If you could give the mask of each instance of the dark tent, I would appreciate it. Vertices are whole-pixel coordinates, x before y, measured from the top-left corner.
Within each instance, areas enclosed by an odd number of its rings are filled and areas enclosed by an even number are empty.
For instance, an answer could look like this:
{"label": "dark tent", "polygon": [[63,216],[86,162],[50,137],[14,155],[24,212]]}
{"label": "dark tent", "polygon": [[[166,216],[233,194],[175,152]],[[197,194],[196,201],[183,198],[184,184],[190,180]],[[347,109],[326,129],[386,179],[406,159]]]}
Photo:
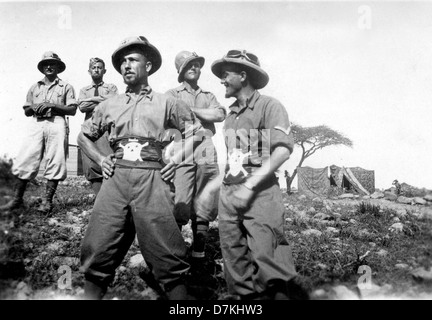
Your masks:
{"label": "dark tent", "polygon": [[298,181],[298,192],[304,194],[309,197],[323,196],[327,196],[328,191],[330,186],[330,181],[328,175],[328,167],[322,168],[301,167],[297,167]]}

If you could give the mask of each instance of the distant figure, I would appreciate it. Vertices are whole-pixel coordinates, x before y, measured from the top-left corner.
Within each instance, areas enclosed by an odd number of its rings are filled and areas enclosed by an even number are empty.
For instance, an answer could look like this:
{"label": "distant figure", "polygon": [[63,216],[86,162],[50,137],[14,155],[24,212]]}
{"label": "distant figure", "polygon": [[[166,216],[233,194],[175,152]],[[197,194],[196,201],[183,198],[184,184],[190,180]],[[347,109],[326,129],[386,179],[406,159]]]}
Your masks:
{"label": "distant figure", "polygon": [[290,194],[291,194],[291,186],[290,188],[291,177],[288,171],[286,170],[284,171],[285,175],[283,176],[285,176],[287,188],[287,193]]}
{"label": "distant figure", "polygon": [[396,190],[396,194],[399,195],[401,194],[401,184],[397,181],[399,180],[394,180],[392,184],[393,185],[395,186]]}
{"label": "distant figure", "polygon": [[37,177],[42,158],[46,159],[43,177],[47,180],[45,193],[41,203],[37,210],[45,215],[49,215],[53,208],[53,198],[59,182],[65,180],[67,176],[66,155],[68,145],[67,136],[67,116],[74,116],[77,108],[74,87],[57,76],[66,69],[66,65],[57,54],[51,51],[46,51],[36,67],[45,77],[32,85],[28,92],[23,109],[25,115],[33,118],[30,124],[26,129],[26,137],[19,153],[13,162],[12,173],[17,179],[12,200],[4,206],[0,207],[0,210],[15,210],[23,207],[23,198],[28,182]]}
{"label": "distant figure", "polygon": [[[118,88],[113,84],[105,83],[103,79],[105,72],[106,74],[105,63],[102,59],[96,57],[90,59],[88,71],[92,79],[92,83],[80,90],[78,107],[81,112],[85,114],[85,121],[89,119],[94,112],[95,107],[108,98],[117,94]],[[102,171],[99,164],[92,161],[82,152],[82,159],[84,174],[86,178],[91,184],[93,190],[96,196],[101,188],[101,186],[103,179]],[[110,145],[108,141],[108,135],[106,132],[104,137],[96,142],[101,152],[105,155],[112,153]]]}
{"label": "distant figure", "polygon": [[193,235],[192,257],[194,262],[201,264],[205,255],[205,245],[208,235],[209,224],[217,218],[217,198],[214,199],[214,205],[210,215],[203,218],[195,213],[192,203],[196,195],[200,193],[208,182],[216,178],[219,174],[219,167],[217,161],[217,153],[211,137],[216,133],[215,123],[224,121],[226,114],[226,110],[218,101],[213,93],[201,88],[198,84],[205,59],[194,52],[180,51],[175,58],[175,65],[178,72],[178,81],[181,85],[166,92],[167,95],[185,102],[199,120],[208,133],[202,138],[202,144],[195,150],[193,159],[188,159],[177,167],[174,180],[175,190],[175,215],[180,229],[191,220]]}

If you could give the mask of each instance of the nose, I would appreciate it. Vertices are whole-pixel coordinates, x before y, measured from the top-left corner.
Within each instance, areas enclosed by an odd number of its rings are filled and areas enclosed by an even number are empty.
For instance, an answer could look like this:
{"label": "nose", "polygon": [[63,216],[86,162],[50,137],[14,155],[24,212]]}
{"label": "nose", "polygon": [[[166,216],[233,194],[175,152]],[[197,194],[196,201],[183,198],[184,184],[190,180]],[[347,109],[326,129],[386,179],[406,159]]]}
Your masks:
{"label": "nose", "polygon": [[126,69],[130,69],[130,61],[128,60],[124,60],[122,64],[122,67]]}

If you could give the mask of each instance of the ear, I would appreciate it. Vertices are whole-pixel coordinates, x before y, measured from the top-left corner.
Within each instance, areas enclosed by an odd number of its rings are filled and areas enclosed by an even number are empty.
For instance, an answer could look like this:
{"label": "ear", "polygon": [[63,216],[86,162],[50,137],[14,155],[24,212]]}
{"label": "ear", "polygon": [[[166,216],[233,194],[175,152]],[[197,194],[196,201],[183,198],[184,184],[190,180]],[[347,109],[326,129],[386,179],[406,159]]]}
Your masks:
{"label": "ear", "polygon": [[146,64],[146,70],[148,74],[152,68],[152,64],[151,61],[147,61]]}
{"label": "ear", "polygon": [[247,79],[248,76],[246,72],[244,71],[242,71],[239,73],[241,77],[241,82],[244,82],[249,79]]}
{"label": "ear", "polygon": [[102,72],[102,74],[105,74],[106,73],[106,69],[103,69]]}

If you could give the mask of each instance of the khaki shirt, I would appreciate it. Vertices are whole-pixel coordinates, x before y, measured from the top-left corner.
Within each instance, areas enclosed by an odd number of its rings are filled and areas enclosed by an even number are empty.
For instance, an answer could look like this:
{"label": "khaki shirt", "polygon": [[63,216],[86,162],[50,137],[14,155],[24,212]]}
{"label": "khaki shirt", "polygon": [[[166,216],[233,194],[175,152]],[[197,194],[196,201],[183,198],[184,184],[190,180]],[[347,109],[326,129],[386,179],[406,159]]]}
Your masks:
{"label": "khaki shirt", "polygon": [[236,101],[229,107],[230,111],[224,123],[224,135],[227,149],[228,163],[230,162],[229,156],[235,148],[238,153],[238,157],[245,157],[242,160],[243,164],[259,165],[269,158],[272,151],[276,146],[283,146],[287,148],[292,152],[294,145],[293,135],[290,131],[290,123],[287,111],[283,105],[277,100],[268,96],[262,95],[256,90],[247,101],[247,105],[241,109]]}
{"label": "khaki shirt", "polygon": [[[183,84],[166,92],[167,95],[183,100],[191,108],[199,108],[206,109],[208,108],[221,109],[226,116],[226,110],[218,101],[214,94],[201,88],[194,92],[189,91],[187,87]],[[206,129],[206,135],[198,138],[203,140],[194,153],[194,158],[190,157],[185,161],[190,164],[194,161],[199,164],[209,164],[217,163],[217,152],[215,147],[211,138],[217,131],[213,122],[209,122],[201,121],[202,126]]]}
{"label": "khaki shirt", "polygon": [[95,108],[93,116],[82,124],[82,132],[92,140],[96,140],[102,136],[107,131],[111,145],[118,139],[131,136],[136,137],[151,138],[159,142],[166,143],[170,142],[173,137],[176,139],[183,139],[199,133],[204,130],[202,126],[188,106],[181,100],[171,98],[163,94],[154,92],[148,85],[138,96],[128,92],[113,97],[102,102]]}
{"label": "khaki shirt", "polygon": [[26,102],[23,107],[27,107],[33,104],[38,104],[43,102],[47,102],[74,107],[77,105],[74,88],[69,84],[59,78],[55,78],[57,79],[50,85],[46,85],[43,79],[32,85],[27,94]]}
{"label": "khaki shirt", "polygon": [[[95,88],[96,86],[94,82],[92,84],[82,88],[80,91],[78,101],[78,106],[81,112],[85,113],[85,120],[90,118],[97,103],[94,103],[92,107],[83,108],[82,104],[82,100],[94,97],[95,95]],[[106,99],[117,94],[118,90],[116,85],[103,82],[98,86],[98,93],[100,98]]]}
{"label": "khaki shirt", "polygon": [[[168,90],[166,94],[175,98],[178,98],[186,102],[187,105],[191,108],[201,108],[203,109],[210,108],[221,109],[226,115],[226,110],[217,100],[213,93],[207,91],[200,88],[194,93],[188,90],[184,84],[182,84],[176,88]],[[204,128],[210,130],[214,135],[216,131],[214,123],[210,122],[201,121]]]}

